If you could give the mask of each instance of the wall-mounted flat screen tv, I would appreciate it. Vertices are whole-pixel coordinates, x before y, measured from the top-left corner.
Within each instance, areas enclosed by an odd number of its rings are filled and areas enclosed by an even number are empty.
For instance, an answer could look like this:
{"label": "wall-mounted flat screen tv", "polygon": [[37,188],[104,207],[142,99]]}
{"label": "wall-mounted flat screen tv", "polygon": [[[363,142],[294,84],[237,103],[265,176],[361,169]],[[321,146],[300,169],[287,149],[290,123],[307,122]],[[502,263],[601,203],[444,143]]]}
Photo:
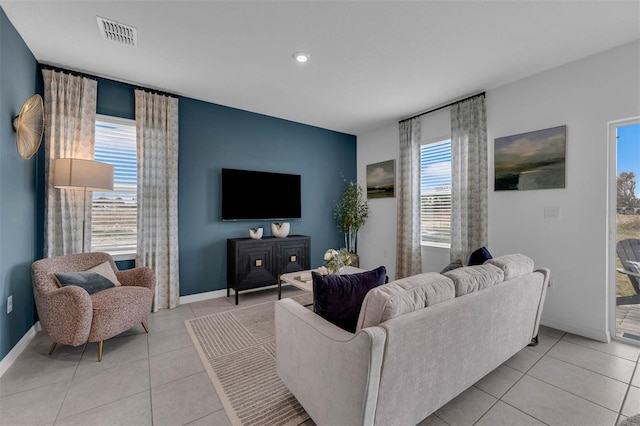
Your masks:
{"label": "wall-mounted flat screen tv", "polygon": [[301,218],[301,175],[223,168],[221,172],[221,192],[222,220],[265,220]]}

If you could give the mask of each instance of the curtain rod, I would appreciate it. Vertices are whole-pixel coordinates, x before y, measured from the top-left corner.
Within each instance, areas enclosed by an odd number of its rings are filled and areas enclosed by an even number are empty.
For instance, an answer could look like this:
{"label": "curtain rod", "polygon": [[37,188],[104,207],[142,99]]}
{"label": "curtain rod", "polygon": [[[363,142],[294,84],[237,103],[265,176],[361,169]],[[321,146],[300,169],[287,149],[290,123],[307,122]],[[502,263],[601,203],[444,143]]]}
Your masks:
{"label": "curtain rod", "polygon": [[137,84],[133,84],[129,82],[121,81],[110,78],[100,77],[82,72],[63,68],[57,66],[41,63],[40,64],[41,68],[51,70],[89,79],[94,80],[100,79],[113,82],[122,84],[126,84],[133,87],[133,88],[157,94],[175,98],[180,98],[180,96],[167,92],[155,89],[144,87]]}
{"label": "curtain rod", "polygon": [[456,104],[476,97],[485,96],[487,92],[483,91],[478,93],[462,98],[434,108],[426,111],[415,114],[407,118],[400,120],[399,119],[399,123],[410,120],[414,118],[420,117],[420,116],[435,112],[442,109],[449,107]]}

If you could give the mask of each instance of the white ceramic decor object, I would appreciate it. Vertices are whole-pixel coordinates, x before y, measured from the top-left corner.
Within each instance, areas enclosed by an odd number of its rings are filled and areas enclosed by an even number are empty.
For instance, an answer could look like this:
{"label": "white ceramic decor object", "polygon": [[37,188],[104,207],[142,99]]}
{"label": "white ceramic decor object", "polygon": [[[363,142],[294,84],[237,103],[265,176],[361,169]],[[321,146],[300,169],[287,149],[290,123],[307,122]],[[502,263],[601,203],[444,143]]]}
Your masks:
{"label": "white ceramic decor object", "polygon": [[272,235],[275,237],[282,238],[287,237],[290,231],[290,224],[286,222],[282,223],[277,223],[277,222],[271,224]]}
{"label": "white ceramic decor object", "polygon": [[252,239],[261,239],[263,235],[263,228],[261,227],[257,228],[250,228],[249,230],[249,234]]}

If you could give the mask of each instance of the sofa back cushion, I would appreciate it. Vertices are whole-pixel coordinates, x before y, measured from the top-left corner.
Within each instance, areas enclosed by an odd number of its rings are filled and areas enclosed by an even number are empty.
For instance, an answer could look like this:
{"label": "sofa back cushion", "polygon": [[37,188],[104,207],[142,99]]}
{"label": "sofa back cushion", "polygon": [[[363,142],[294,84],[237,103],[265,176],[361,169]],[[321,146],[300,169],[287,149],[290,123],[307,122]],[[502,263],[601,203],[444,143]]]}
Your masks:
{"label": "sofa back cushion", "polygon": [[491,264],[468,266],[449,271],[443,274],[452,280],[455,288],[455,296],[457,297],[492,286],[504,280],[504,274],[503,270]]}
{"label": "sofa back cushion", "polygon": [[373,270],[360,273],[340,275],[336,274],[330,274],[322,275],[316,272],[312,272],[314,305],[315,312],[326,320],[343,329],[350,332],[355,332],[359,314],[363,300],[368,291],[385,283],[386,277],[386,269],[383,265]]}
{"label": "sofa back cushion", "polygon": [[376,288],[370,291],[364,299],[358,320],[356,330],[377,325],[392,318],[430,306],[455,297],[455,292],[452,280],[438,273],[430,272],[407,277]]}
{"label": "sofa back cushion", "polygon": [[491,264],[501,269],[504,273],[504,279],[505,281],[533,272],[534,268],[534,261],[530,258],[522,254],[509,254],[487,260],[485,264]]}

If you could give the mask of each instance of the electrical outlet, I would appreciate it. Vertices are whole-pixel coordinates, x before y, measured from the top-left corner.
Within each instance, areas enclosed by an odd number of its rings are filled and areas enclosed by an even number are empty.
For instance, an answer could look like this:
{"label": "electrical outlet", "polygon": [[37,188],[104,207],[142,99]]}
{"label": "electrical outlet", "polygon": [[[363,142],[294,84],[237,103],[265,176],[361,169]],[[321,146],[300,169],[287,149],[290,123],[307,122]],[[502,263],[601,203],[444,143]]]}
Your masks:
{"label": "electrical outlet", "polygon": [[9,295],[7,299],[7,314],[9,314],[11,313],[13,308],[12,299],[12,295]]}

